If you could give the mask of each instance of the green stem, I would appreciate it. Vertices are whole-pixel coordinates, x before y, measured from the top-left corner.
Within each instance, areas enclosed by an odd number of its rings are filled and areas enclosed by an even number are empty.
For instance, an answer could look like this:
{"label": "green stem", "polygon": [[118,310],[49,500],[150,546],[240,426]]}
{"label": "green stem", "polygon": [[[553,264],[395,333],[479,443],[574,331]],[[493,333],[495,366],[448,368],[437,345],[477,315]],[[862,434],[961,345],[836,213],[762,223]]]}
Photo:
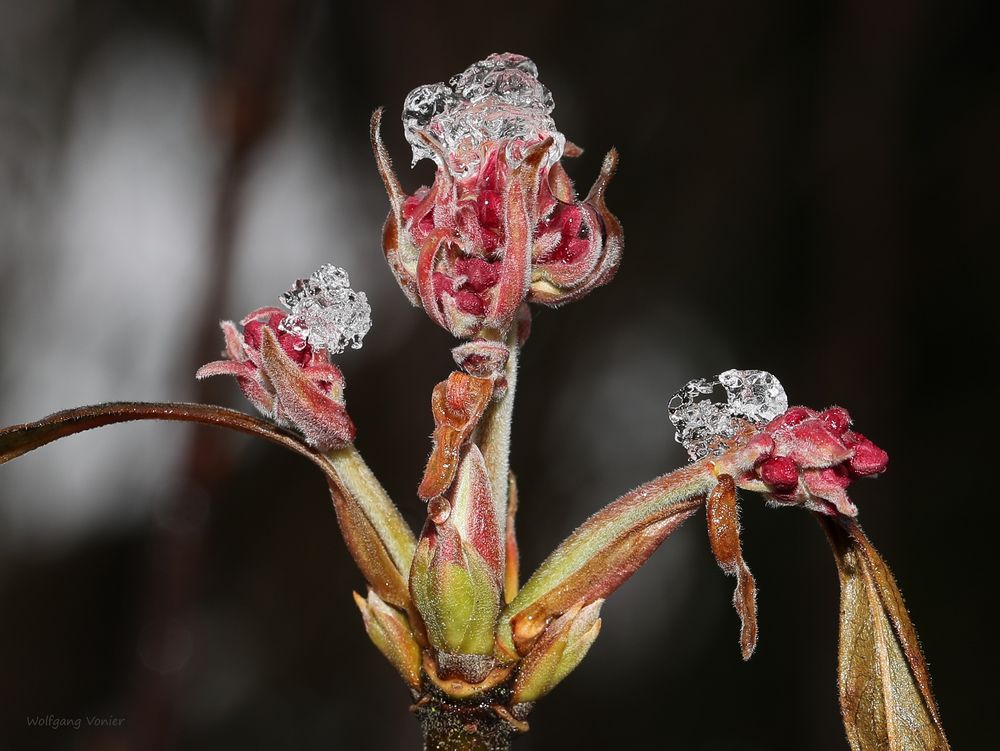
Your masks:
{"label": "green stem", "polygon": [[485,459],[490,478],[496,522],[502,540],[506,534],[507,510],[509,487],[509,461],[512,421],[517,379],[517,371],[519,351],[515,326],[506,343],[510,352],[506,368],[507,389],[505,395],[491,404],[481,423],[481,433],[478,443]]}

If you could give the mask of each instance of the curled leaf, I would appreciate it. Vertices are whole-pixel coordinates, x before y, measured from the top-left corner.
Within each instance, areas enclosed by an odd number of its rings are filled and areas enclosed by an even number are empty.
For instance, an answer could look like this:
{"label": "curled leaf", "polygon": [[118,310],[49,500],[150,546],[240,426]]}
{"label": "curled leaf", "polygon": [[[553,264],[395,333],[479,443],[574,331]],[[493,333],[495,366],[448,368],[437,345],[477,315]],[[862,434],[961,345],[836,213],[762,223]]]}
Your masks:
{"label": "curled leaf", "polygon": [[913,626],[896,583],[889,569],[855,521],[817,516],[834,550],[841,586],[838,680],[842,715],[849,743],[853,751],[950,751],[946,738],[930,683],[930,676]]}
{"label": "curled leaf", "polygon": [[425,501],[445,493],[453,482],[458,469],[462,445],[468,440],[483,414],[493,392],[493,384],[491,380],[468,375],[460,372],[453,372],[447,379],[435,386],[432,395],[432,409],[435,425],[433,436],[433,449],[418,490],[418,495]]}
{"label": "curled leaf", "polygon": [[720,568],[727,574],[736,576],[738,583],[732,600],[741,620],[740,642],[743,659],[747,660],[752,656],[757,640],[757,617],[755,581],[742,556],[736,487],[733,478],[723,474],[707,498],[706,513],[711,548]]}

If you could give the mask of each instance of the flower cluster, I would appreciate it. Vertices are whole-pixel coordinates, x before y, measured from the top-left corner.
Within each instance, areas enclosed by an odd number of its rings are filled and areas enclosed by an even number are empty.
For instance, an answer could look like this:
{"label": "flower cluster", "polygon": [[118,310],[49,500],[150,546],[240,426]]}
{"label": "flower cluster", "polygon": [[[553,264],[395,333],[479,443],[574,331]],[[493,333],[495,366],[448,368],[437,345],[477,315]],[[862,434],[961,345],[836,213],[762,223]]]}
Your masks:
{"label": "flower cluster", "polygon": [[856,516],[857,509],[847,496],[846,489],[856,478],[874,476],[884,471],[888,463],[888,454],[863,435],[850,429],[851,419],[847,411],[840,407],[831,407],[821,412],[801,406],[791,408],[769,422],[749,443],[748,447],[757,457],[753,467],[740,478],[740,487],[765,494],[779,504],[799,504],[828,515]]}
{"label": "flower cluster", "polygon": [[230,320],[220,323],[225,339],[225,360],[211,362],[201,367],[195,376],[199,379],[217,375],[234,375],[241,389],[251,403],[263,414],[282,426],[299,430],[311,445],[321,450],[344,447],[354,441],[356,430],[346,410],[343,393],[345,381],[340,370],[330,362],[328,351],[315,348],[298,335],[285,331],[281,325],[287,314],[279,308],[265,307],[252,312],[241,320],[242,334]]}
{"label": "flower cluster", "polygon": [[[562,152],[560,135],[545,117],[539,120],[536,101],[525,103],[523,92],[539,88],[533,64],[524,57],[511,55],[491,55],[479,68],[470,104],[451,95],[414,135],[438,164],[434,183],[406,196],[399,185],[379,135],[380,112],[373,119],[372,135],[376,158],[392,204],[383,235],[383,250],[398,282],[412,302],[423,307],[432,319],[460,339],[506,333],[525,300],[554,306],[576,299],[613,278],[620,261],[623,237],[620,223],[605,205],[604,193],[617,165],[617,153],[610,152],[592,189],[582,201],[576,199],[573,186],[562,165],[551,157]],[[498,108],[509,118],[501,129],[474,128],[463,117],[480,123],[483,106]],[[444,144],[444,132],[461,136],[457,143]],[[454,163],[455,152],[466,153],[459,170]],[[447,116],[449,129],[443,131],[439,121]],[[580,153],[576,147],[567,145],[566,154]]]}

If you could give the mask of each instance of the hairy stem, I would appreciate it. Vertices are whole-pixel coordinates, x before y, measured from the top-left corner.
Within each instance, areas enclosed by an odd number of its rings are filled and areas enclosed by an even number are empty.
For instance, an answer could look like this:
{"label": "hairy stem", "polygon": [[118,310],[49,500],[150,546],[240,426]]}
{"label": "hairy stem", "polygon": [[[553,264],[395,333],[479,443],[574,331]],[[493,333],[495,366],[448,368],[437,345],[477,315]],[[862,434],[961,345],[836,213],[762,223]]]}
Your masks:
{"label": "hairy stem", "polygon": [[472,701],[455,701],[435,689],[428,693],[416,710],[423,731],[425,751],[509,751],[515,731],[510,722],[500,716],[494,708],[503,705],[508,689],[498,688]]}
{"label": "hairy stem", "polygon": [[510,441],[517,377],[518,356],[519,352],[515,326],[507,342],[510,352],[505,373],[507,387],[505,395],[491,404],[483,418],[480,438],[478,442],[489,472],[496,521],[502,540],[505,535],[507,519],[507,507],[509,491],[509,465]]}

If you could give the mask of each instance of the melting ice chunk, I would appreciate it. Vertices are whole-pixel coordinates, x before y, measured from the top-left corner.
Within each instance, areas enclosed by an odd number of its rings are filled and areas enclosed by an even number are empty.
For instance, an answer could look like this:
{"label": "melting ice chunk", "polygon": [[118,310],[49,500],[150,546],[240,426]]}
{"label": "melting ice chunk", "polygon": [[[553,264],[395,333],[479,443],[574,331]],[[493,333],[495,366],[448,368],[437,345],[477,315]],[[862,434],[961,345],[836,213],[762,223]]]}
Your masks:
{"label": "melting ice chunk", "polygon": [[[560,160],[566,139],[556,128],[551,116],[554,105],[550,91],[538,81],[536,65],[526,57],[510,53],[491,55],[450,79],[449,84],[439,83],[421,86],[411,91],[405,100],[402,119],[406,138],[413,150],[413,164],[424,158],[430,158],[460,178],[468,175],[476,169],[482,156],[480,147],[486,142],[507,139],[532,144],[552,135],[553,144],[547,157],[546,166]],[[441,158],[425,139],[435,142],[447,157],[448,164],[441,164]],[[509,153],[508,157],[516,160],[524,154]]]}
{"label": "melting ice chunk", "polygon": [[763,424],[786,411],[789,405],[786,394],[777,377],[765,371],[730,369],[711,379],[697,379],[690,381],[672,397],[668,405],[669,418],[676,429],[676,440],[686,448],[692,460],[700,460],[712,454],[721,454],[745,422]]}
{"label": "melting ice chunk", "polygon": [[359,349],[362,345],[362,339],[371,327],[371,309],[365,294],[350,289],[347,271],[326,263],[307,279],[297,280],[292,288],[279,298],[281,303],[291,311],[279,325],[282,330],[300,337],[303,341],[302,348],[307,344],[317,349],[325,349],[332,354],[340,353],[348,347]]}

